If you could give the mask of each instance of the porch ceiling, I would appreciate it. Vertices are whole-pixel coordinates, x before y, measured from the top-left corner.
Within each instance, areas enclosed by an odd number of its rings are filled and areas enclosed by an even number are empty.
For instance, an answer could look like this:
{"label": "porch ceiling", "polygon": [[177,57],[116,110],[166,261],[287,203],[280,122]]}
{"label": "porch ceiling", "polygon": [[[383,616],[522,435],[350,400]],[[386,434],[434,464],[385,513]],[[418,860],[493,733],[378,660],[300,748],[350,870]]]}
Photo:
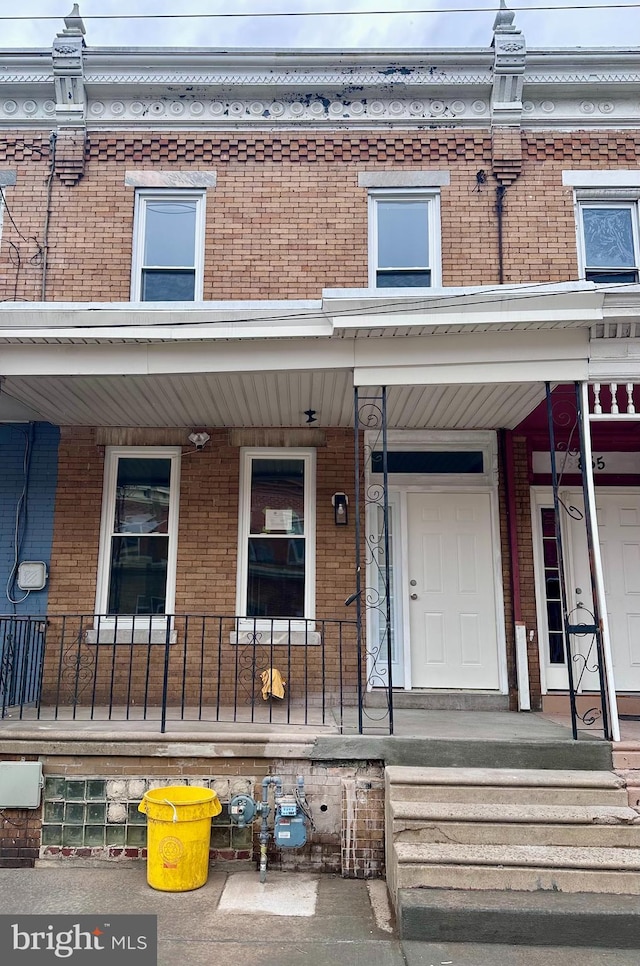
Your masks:
{"label": "porch ceiling", "polygon": [[[14,376],[3,379],[0,395],[0,420],[13,419],[17,401],[40,415],[41,419],[60,425],[155,427],[298,427],[306,424],[305,410],[316,410],[318,427],[351,427],[353,423],[353,375],[349,369],[237,373],[210,373],[115,376]],[[397,386],[387,390],[388,428],[476,429],[515,428],[545,397],[542,383],[504,383],[496,384]],[[361,396],[376,394],[377,389],[360,389]]]}

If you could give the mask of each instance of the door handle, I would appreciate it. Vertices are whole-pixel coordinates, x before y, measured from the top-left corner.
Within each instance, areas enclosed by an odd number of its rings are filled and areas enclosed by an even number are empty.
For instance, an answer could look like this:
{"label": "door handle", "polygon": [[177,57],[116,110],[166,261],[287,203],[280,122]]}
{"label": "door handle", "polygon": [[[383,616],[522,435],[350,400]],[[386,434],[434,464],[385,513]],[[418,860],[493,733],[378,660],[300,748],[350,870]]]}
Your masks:
{"label": "door handle", "polygon": [[411,601],[412,600],[416,600],[418,599],[418,595],[416,593],[412,593],[410,596]]}

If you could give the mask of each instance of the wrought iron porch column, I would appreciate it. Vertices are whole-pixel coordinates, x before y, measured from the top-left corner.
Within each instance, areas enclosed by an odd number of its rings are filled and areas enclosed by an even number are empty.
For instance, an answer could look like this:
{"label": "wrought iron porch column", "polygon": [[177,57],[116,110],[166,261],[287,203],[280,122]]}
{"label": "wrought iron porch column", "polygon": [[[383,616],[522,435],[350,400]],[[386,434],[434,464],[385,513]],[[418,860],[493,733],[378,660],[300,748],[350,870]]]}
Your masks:
{"label": "wrought iron porch column", "polygon": [[589,413],[588,384],[584,381],[576,384],[576,392],[582,460],[582,474],[585,515],[590,562],[590,569],[594,607],[600,629],[601,651],[601,664],[604,674],[604,687],[606,698],[603,708],[603,716],[608,712],[608,725],[604,720],[605,736],[620,742],[620,730],[614,676],[610,632],[606,604],[602,558],[600,545],[596,506]]}
{"label": "wrought iron porch column", "polygon": [[[370,622],[363,619],[368,612],[378,611],[381,621],[378,631],[381,646],[375,648],[376,658],[381,651],[386,652],[386,681],[389,734],[394,732],[392,664],[393,650],[391,600],[391,572],[388,485],[387,394],[386,386],[375,395],[361,395],[357,385],[354,389],[355,532],[355,592],[346,602],[356,602],[358,695],[358,731],[363,732],[365,688],[362,677],[363,665],[368,669],[367,632]],[[368,469],[372,468],[373,448],[365,447],[364,454],[365,466],[361,469],[360,429],[377,430],[382,446],[382,484],[367,485],[365,478]],[[369,526],[367,509],[377,507],[382,513],[380,533],[378,518],[371,525],[375,532],[366,532],[363,540],[361,515],[365,512],[365,527]],[[367,585],[367,577],[372,571],[382,576],[383,590]],[[366,570],[363,581],[363,558]],[[380,553],[384,559],[380,568]]]}

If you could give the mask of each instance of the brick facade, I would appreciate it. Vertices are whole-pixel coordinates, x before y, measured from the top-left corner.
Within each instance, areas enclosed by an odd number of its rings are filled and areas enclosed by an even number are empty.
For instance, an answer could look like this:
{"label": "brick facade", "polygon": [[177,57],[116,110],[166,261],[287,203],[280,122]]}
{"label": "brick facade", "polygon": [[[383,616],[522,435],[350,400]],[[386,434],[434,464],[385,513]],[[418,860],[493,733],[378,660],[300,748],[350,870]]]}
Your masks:
{"label": "brick facade", "polygon": [[[55,301],[128,301],[130,290],[134,189],[125,186],[125,172],[132,169],[217,170],[217,187],[208,190],[204,285],[204,300],[318,298],[323,288],[359,288],[367,285],[367,190],[356,185],[359,170],[449,169],[452,183],[441,190],[443,282],[446,287],[497,282],[497,235],[491,137],[485,133],[432,131],[401,136],[389,134],[234,136],[152,134],[89,135],[85,174],[73,187],[56,179],[51,186],[46,282],[47,299]],[[613,169],[633,166],[640,151],[640,136],[632,133],[578,132],[571,134],[522,134],[522,170],[513,184],[510,176],[504,202],[505,282],[559,281],[577,278],[575,228],[571,189],[562,186],[562,168],[596,167]],[[0,148],[0,163],[18,172],[16,184],[4,190],[21,238],[6,218],[0,251],[0,298],[41,299],[50,150],[47,137],[7,133]],[[479,170],[489,175],[486,185],[476,184]],[[9,240],[19,248],[19,266],[8,245]]]}

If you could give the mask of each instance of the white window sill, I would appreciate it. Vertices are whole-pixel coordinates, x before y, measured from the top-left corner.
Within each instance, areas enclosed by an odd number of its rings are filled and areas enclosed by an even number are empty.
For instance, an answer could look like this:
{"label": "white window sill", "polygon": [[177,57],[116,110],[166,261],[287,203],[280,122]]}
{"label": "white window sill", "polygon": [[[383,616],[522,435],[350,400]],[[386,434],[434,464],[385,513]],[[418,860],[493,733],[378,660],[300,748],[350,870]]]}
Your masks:
{"label": "white window sill", "polygon": [[[84,642],[91,645],[158,645],[164,645],[167,640],[167,633],[165,628],[149,629],[135,629],[118,626],[118,628],[105,626],[99,628],[87,629]],[[171,630],[169,636],[169,644],[175,644],[177,640],[177,631]]]}

